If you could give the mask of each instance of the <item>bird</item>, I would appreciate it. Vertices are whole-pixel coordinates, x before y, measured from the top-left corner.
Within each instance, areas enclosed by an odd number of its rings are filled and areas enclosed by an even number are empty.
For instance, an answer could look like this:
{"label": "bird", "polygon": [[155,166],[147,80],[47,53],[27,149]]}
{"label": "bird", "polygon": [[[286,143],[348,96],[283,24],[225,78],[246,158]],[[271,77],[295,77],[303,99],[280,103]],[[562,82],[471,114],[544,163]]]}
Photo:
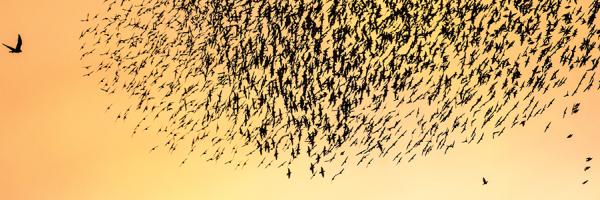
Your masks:
{"label": "bird", "polygon": [[287,172],[286,176],[287,174],[288,179],[292,178],[291,177],[292,172],[291,172],[290,168],[288,168]]}
{"label": "bird", "polygon": [[319,173],[323,178],[325,176],[325,172],[322,166]]}
{"label": "bird", "polygon": [[566,138],[572,138],[573,134],[569,134]]}
{"label": "bird", "polygon": [[545,133],[549,128],[551,124],[551,122],[549,122],[546,126],[544,130]]}
{"label": "bird", "polygon": [[591,167],[592,166],[586,166],[584,169],[584,171],[588,171]]}
{"label": "bird", "polygon": [[592,160],[592,157],[587,157],[586,160],[586,162],[588,162]]}
{"label": "bird", "polygon": [[334,181],[337,176],[342,174],[344,170],[344,167],[343,169],[333,176],[331,180]]}
{"label": "bird", "polygon": [[588,183],[588,180],[586,180],[581,183],[584,185]]}
{"label": "bird", "polygon": [[18,40],[16,46],[14,47],[9,46],[3,43],[4,46],[10,50],[9,53],[21,53],[22,51],[21,46],[22,48],[22,40],[20,34],[18,36]]}
{"label": "bird", "polygon": [[483,185],[487,185],[488,183],[488,182],[485,177],[482,178],[483,184]]}

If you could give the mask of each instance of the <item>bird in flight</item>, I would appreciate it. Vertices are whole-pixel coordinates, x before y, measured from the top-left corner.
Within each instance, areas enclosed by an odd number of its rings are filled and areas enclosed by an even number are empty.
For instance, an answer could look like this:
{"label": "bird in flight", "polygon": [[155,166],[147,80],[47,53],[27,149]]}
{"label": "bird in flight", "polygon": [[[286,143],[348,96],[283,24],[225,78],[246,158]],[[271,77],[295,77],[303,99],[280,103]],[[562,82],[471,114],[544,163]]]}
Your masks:
{"label": "bird in flight", "polygon": [[588,157],[587,159],[586,157],[586,162],[588,162],[592,160],[592,157]]}
{"label": "bird in flight", "polygon": [[20,34],[18,35],[18,39],[17,43],[15,48],[14,46],[14,48],[3,43],[3,45],[9,49],[10,49],[9,53],[21,53],[22,51],[21,47],[22,45],[22,40]]}
{"label": "bird in flight", "polygon": [[482,178],[483,181],[483,185],[487,185],[488,182],[485,177]]}

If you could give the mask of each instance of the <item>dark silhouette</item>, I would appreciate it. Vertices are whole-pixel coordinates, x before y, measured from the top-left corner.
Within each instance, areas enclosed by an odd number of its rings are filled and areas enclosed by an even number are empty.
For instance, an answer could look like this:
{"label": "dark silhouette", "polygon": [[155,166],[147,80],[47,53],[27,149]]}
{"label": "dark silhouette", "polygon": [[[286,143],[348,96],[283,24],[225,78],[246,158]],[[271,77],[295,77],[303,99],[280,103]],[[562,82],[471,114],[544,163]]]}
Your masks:
{"label": "dark silhouette", "polygon": [[21,46],[22,48],[22,40],[20,34],[18,36],[18,40],[16,46],[14,48],[3,43],[4,46],[10,50],[9,53],[21,53],[22,51]]}

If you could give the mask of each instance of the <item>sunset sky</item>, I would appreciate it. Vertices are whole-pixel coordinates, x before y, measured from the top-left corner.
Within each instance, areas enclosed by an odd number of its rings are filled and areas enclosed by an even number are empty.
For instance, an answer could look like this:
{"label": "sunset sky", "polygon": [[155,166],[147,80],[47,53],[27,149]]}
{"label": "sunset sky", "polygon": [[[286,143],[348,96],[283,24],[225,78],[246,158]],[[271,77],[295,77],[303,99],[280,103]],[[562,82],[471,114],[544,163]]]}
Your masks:
{"label": "sunset sky", "polygon": [[[60,1],[38,0],[1,0],[0,5],[0,43],[15,45],[18,33],[23,37],[23,54],[10,54],[2,46],[0,53],[0,199],[15,200],[97,200],[223,199],[542,199],[600,199],[600,134],[598,126],[600,122],[600,92],[596,90],[561,100],[561,106],[581,102],[580,113],[562,118],[563,107],[554,106],[542,116],[529,121],[526,126],[509,129],[500,137],[493,140],[485,140],[480,144],[461,145],[448,153],[436,152],[408,164],[395,165],[392,161],[381,160],[368,167],[350,167],[333,182],[328,179],[311,178],[303,174],[287,179],[283,169],[271,168],[267,169],[251,166],[239,169],[190,157],[185,165],[179,166],[183,155],[164,151],[149,152],[148,150],[163,139],[150,135],[130,135],[135,122],[114,121],[114,113],[104,111],[113,102],[126,101],[127,97],[106,96],[100,91],[97,82],[83,77],[79,36],[84,27],[81,21],[90,12],[97,12],[103,0],[64,0]],[[545,126],[551,119],[552,127],[544,134]],[[489,181],[488,185],[482,186],[482,176]],[[585,163],[585,157],[595,157],[591,162]],[[583,169],[588,165],[593,166],[586,173]],[[568,134],[575,135],[570,139],[565,139]],[[580,183],[590,180],[585,186]]]}

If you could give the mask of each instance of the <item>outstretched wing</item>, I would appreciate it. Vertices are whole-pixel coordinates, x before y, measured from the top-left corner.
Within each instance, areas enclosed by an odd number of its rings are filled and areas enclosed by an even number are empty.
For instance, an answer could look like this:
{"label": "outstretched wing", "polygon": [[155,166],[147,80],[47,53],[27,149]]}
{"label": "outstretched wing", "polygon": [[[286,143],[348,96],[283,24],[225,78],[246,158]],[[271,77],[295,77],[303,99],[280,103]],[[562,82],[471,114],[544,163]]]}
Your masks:
{"label": "outstretched wing", "polygon": [[22,40],[20,34],[18,36],[17,46],[16,44],[16,49],[20,50],[22,45]]}
{"label": "outstretched wing", "polygon": [[13,48],[5,44],[3,44],[3,45],[12,51],[16,50],[14,49],[16,48]]}

